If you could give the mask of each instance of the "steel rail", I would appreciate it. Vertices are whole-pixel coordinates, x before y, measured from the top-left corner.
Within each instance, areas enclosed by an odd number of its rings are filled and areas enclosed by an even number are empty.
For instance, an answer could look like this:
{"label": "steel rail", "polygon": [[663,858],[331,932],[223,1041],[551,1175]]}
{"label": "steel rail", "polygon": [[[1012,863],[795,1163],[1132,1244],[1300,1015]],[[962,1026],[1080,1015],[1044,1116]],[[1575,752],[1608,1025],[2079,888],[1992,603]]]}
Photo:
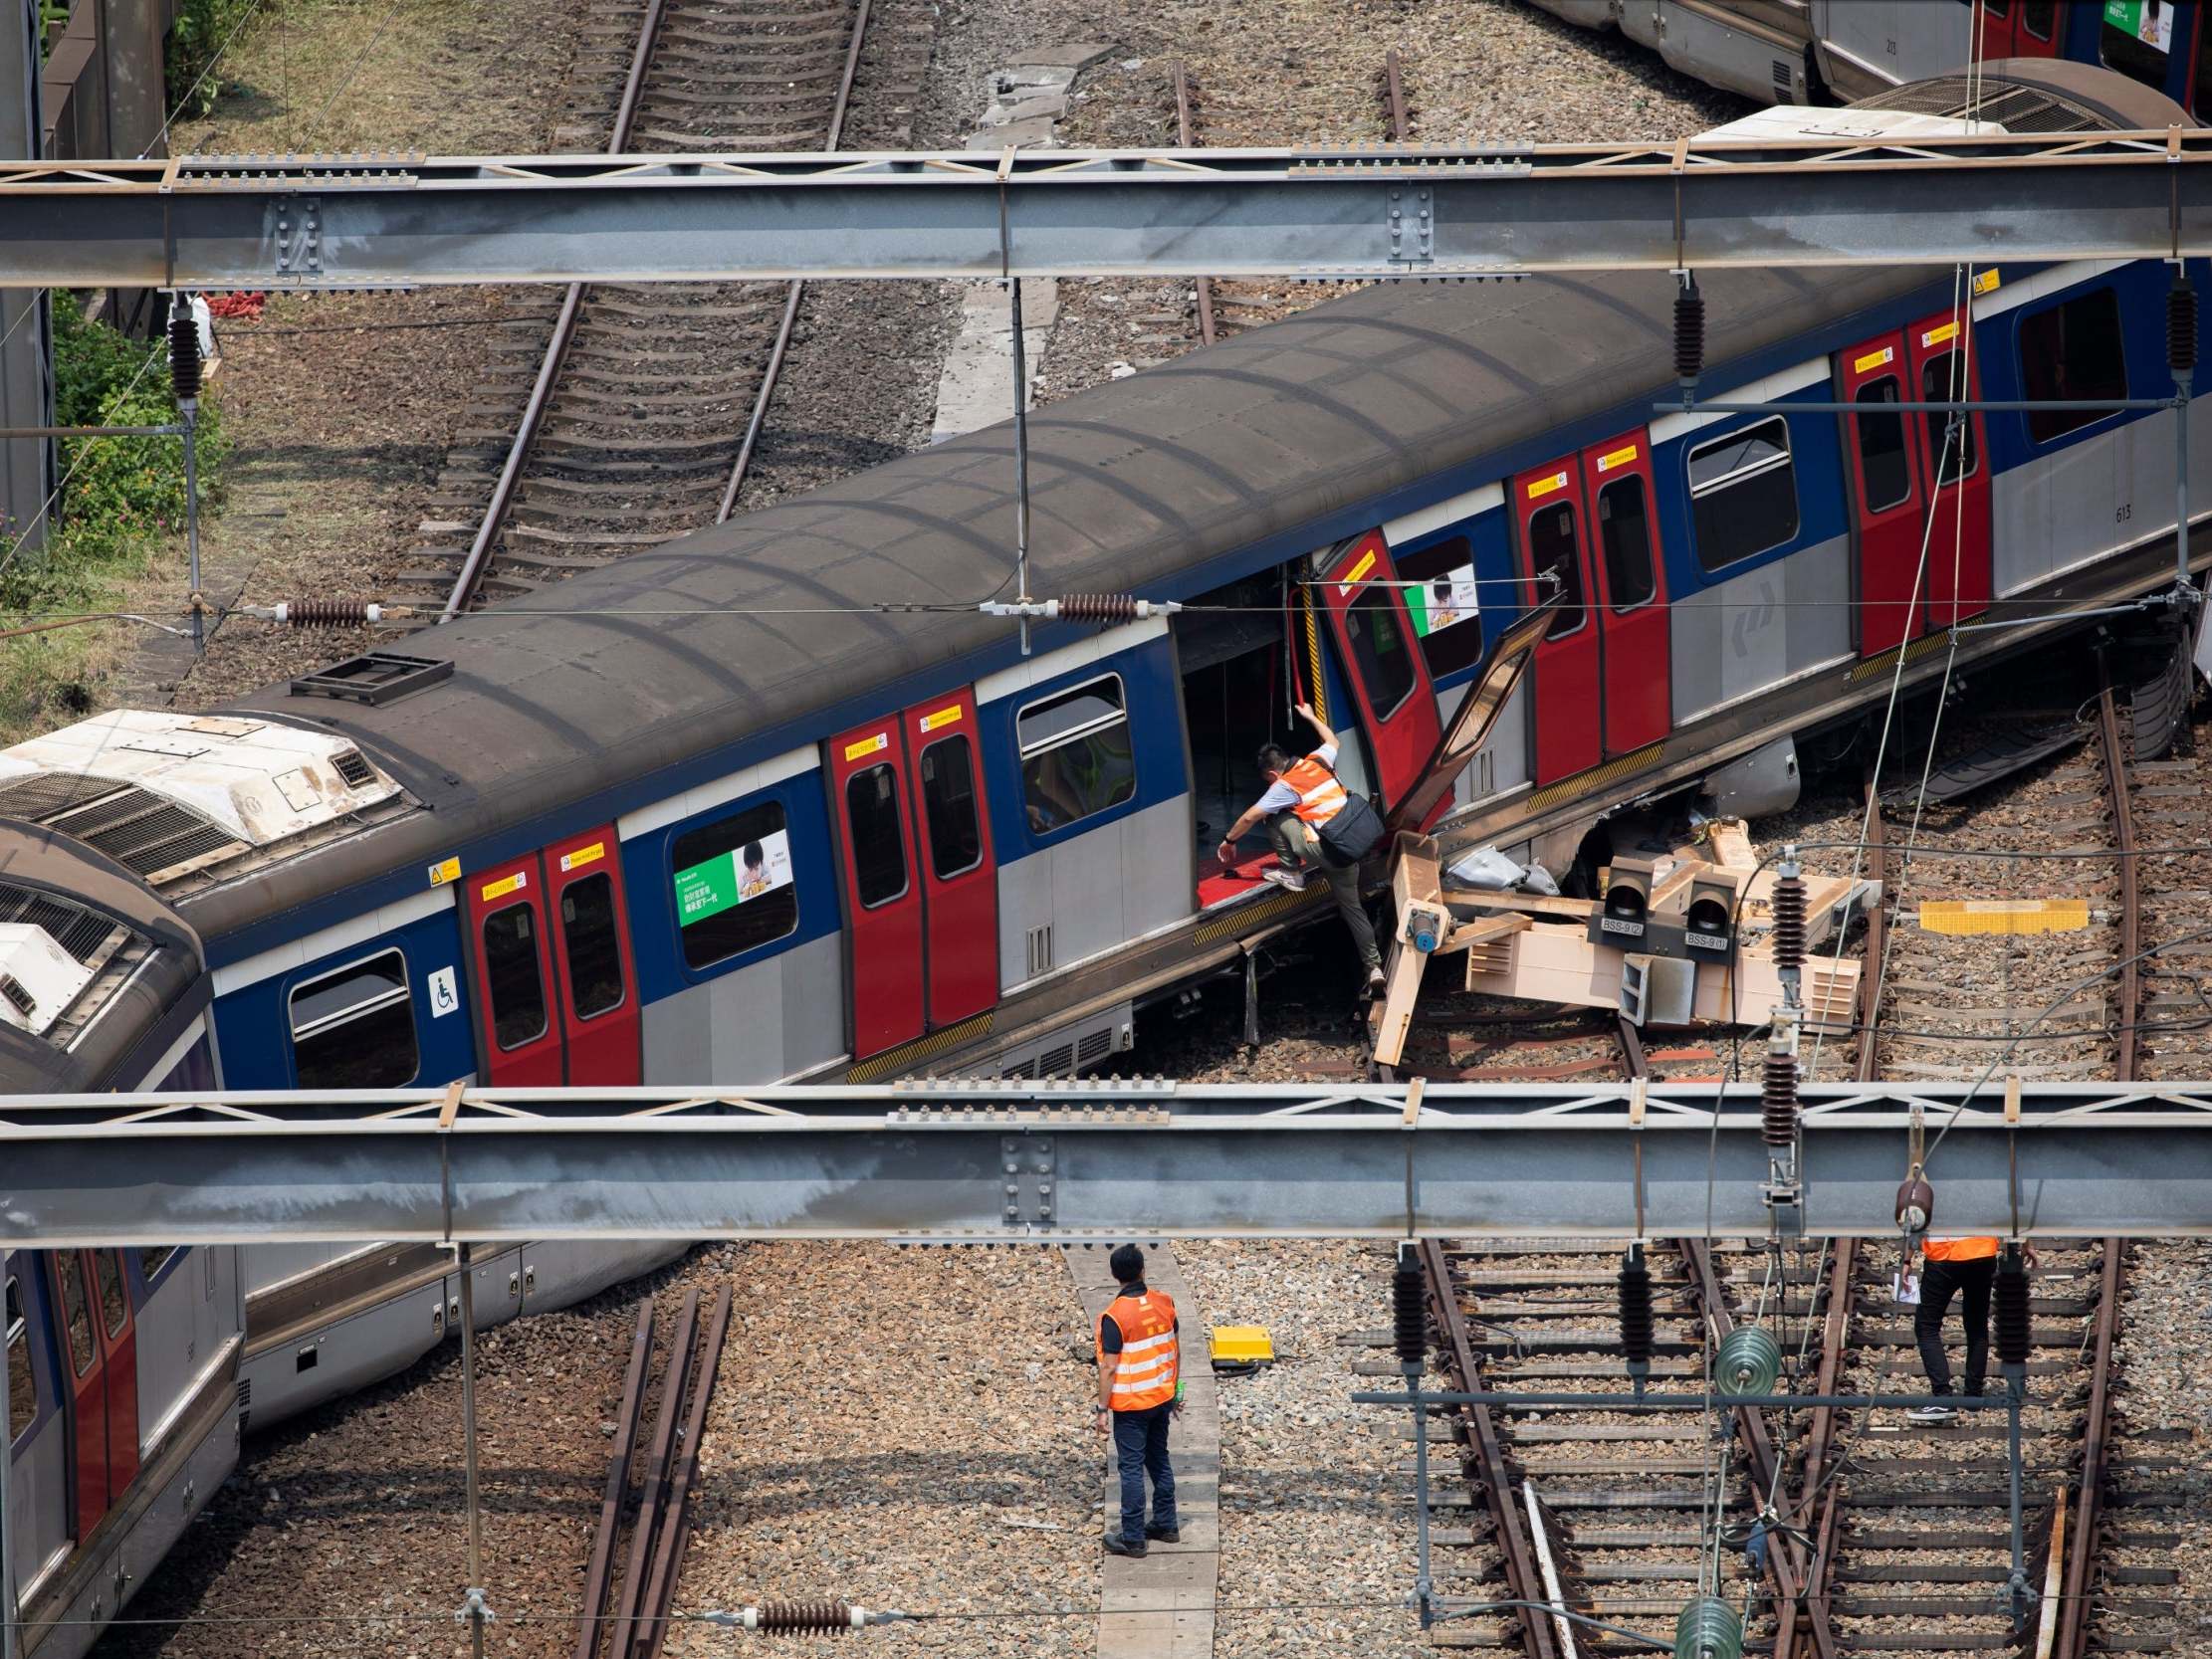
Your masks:
{"label": "steel rail", "polygon": [[2119,1002],[2116,1029],[2116,1078],[2122,1082],[2134,1082],[2139,1051],[2140,981],[2138,960],[2140,926],[2139,886],[2131,802],[2111,682],[2107,671],[2099,699],[2099,718],[2107,789],[2110,796],[2121,898]]}
{"label": "steel rail", "polygon": [[[804,285],[802,278],[789,282],[779,323],[731,474],[713,522],[726,522],[734,513],[761,435],[795,324]],[[834,97],[823,151],[831,154],[838,149],[870,18],[872,0],[859,0],[839,85]]]}
{"label": "steel rail", "polygon": [[2083,1438],[2082,1475],[2077,1502],[2072,1554],[2067,1557],[2057,1659],[2086,1659],[2091,1638],[2091,1587],[2094,1581],[2110,1452],[2111,1371],[2120,1308],[2120,1278],[2126,1240],[2111,1236],[2103,1241],[2103,1260],[2093,1349],[2090,1397]]}
{"label": "steel rail", "polygon": [[[1813,1551],[1807,1566],[1802,1611],[1809,1639],[1824,1653],[1832,1650],[1835,1640],[1831,1594],[1839,1524],[1839,1490],[1831,1485],[1823,1493],[1823,1483],[1828,1479],[1836,1426],[1836,1408],[1826,1405],[1815,1407],[1799,1477],[1800,1505],[1820,1497],[1820,1520],[1813,1534]],[[1858,1239],[1837,1239],[1828,1280],[1821,1358],[1816,1377],[1816,1392],[1827,1397],[1836,1394],[1848,1331]],[[1778,1625],[1774,1659],[1794,1659],[1799,1620],[1789,1618]]]}
{"label": "steel rail", "polygon": [[[1196,149],[1194,109],[1184,62],[1179,59],[1174,66],[1174,86],[1176,95],[1179,144],[1186,150]],[[1211,346],[1216,343],[1217,335],[1211,278],[1201,274],[1196,280],[1196,304],[1202,346]]]}
{"label": "steel rail", "polygon": [[586,1569],[582,1607],[573,1659],[595,1659],[619,1527],[637,1435],[643,1417],[643,1387],[649,1360],[655,1308],[649,1297],[640,1308],[635,1336],[616,1414],[616,1441],[609,1459],[607,1479]]}
{"label": "steel rail", "polygon": [[683,1422],[680,1457],[666,1498],[663,1518],[655,1544],[652,1570],[640,1606],[640,1619],[621,1634],[622,1650],[635,1659],[657,1659],[665,1640],[676,1587],[690,1537],[691,1499],[696,1483],[707,1414],[734,1303],[732,1287],[726,1283],[719,1290],[697,1357],[697,1368]]}
{"label": "steel rail", "polygon": [[665,1515],[675,1453],[675,1438],[687,1379],[693,1363],[701,1293],[693,1287],[685,1295],[662,1380],[652,1443],[642,1478],[638,1509],[632,1527],[628,1558],[614,1623],[613,1654],[624,1655],[631,1651],[630,1638],[645,1610],[645,1597],[656,1539]]}
{"label": "steel rail", "polygon": [[1401,144],[1411,140],[1411,125],[1403,86],[1399,49],[1391,48],[1386,56],[1382,82],[1382,95],[1388,120],[1387,136],[1391,142]]}
{"label": "steel rail", "polygon": [[[494,544],[502,530],[579,321],[585,284],[578,280],[567,285],[549,344],[480,524],[437,619],[442,624],[465,610],[474,599]],[[647,0],[606,151],[609,156],[621,153],[628,139],[662,18],[665,0]]]}
{"label": "steel rail", "polygon": [[[1469,1480],[1481,1486],[1492,1520],[1511,1597],[1535,1605],[1548,1605],[1540,1570],[1511,1489],[1511,1473],[1491,1410],[1479,1404],[1454,1407],[1467,1429],[1467,1451],[1462,1454]],[[1481,1372],[1456,1296],[1443,1243],[1428,1237],[1419,1246],[1431,1309],[1446,1371],[1461,1390],[1472,1391],[1480,1386]],[[1574,1659],[1558,1652],[1551,1620],[1529,1616],[1525,1609],[1517,1615],[1527,1659]],[[1426,1418],[1416,1421],[1416,1432],[1427,1434]]]}

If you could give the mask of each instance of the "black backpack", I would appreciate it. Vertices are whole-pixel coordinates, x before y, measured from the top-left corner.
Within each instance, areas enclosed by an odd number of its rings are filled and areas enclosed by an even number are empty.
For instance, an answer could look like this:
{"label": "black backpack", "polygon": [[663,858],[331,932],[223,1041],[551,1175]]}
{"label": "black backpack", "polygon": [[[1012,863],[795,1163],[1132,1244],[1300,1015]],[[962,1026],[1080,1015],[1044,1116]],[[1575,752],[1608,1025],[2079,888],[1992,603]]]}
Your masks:
{"label": "black backpack", "polygon": [[1344,868],[1358,865],[1385,835],[1385,824],[1365,796],[1348,792],[1345,806],[1318,828],[1317,835],[1325,861],[1334,867]]}

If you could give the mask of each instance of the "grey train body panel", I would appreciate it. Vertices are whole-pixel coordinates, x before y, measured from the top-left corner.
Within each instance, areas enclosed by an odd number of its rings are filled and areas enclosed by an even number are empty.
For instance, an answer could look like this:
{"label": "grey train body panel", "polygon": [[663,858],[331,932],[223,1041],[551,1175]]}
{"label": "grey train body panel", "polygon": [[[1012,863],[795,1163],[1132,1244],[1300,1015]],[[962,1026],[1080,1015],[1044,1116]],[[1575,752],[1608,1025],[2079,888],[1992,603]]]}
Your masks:
{"label": "grey train body panel", "polygon": [[998,947],[1001,990],[1008,993],[1043,975],[1077,965],[1192,913],[1195,876],[1193,799],[1186,793],[998,867]]}
{"label": "grey train body panel", "polygon": [[643,1077],[650,1082],[692,1082],[722,1078],[786,1078],[830,1064],[845,1054],[843,933],[831,933],[756,963],[643,1005]]}
{"label": "grey train body panel", "polygon": [[1672,706],[1675,726],[1852,656],[1852,544],[1848,535],[1823,542],[1710,587],[1669,611]]}

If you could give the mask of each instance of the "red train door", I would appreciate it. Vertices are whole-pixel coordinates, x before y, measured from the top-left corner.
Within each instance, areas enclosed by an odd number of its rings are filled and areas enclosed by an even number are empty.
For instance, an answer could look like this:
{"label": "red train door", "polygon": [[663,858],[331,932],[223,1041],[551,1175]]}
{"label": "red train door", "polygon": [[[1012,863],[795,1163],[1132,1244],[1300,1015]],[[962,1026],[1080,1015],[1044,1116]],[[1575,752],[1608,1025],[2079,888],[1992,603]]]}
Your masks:
{"label": "red train door", "polygon": [[496,1087],[559,1086],[565,1081],[560,1023],[553,1009],[546,924],[544,860],[535,853],[477,872],[467,879],[467,900],[488,1085]]}
{"label": "red train door", "polygon": [[[1955,437],[1947,440],[1948,413],[1928,411],[1919,422],[1922,476],[1931,481],[1932,520],[1928,538],[1925,625],[1930,630],[1946,628],[1986,610],[1992,593],[1991,505],[1983,415],[1971,411]],[[1963,347],[1962,322],[1946,311],[1917,323],[1906,331],[1917,398],[1927,401],[1979,398],[1979,365]]]}
{"label": "red train door", "polygon": [[847,932],[848,1015],[853,1059],[859,1060],[920,1036],[927,1021],[923,885],[914,879],[916,861],[911,817],[903,798],[908,772],[903,718],[893,715],[830,739],[828,772],[832,817],[838,828]]}
{"label": "red train door", "polygon": [[[1901,333],[1891,332],[1848,348],[1840,355],[1844,398],[1858,409],[1849,418],[1848,448],[1858,556],[1858,613],[1861,656],[1872,658],[1921,633],[1913,599],[1924,526],[1921,466],[1913,426],[1907,416],[1886,406],[1904,401],[1910,380],[1908,353]],[[1923,606],[1926,592],[1923,578],[1919,591]]]}
{"label": "red train door", "polygon": [[[1588,596],[1592,593],[1582,516],[1579,458],[1571,456],[1513,479],[1509,493],[1524,577],[1556,576],[1562,589],[1561,608],[1535,653],[1536,782],[1540,785],[1598,764],[1604,744],[1602,648]],[[1545,597],[1548,586],[1529,589],[1532,600]]]}
{"label": "red train door", "polygon": [[1358,537],[1328,563],[1320,593],[1337,645],[1343,651],[1358,708],[1376,761],[1377,781],[1386,813],[1419,782],[1439,738],[1440,725],[1435,693],[1422,651],[1417,646],[1385,539],[1378,529]]}
{"label": "red train door", "polygon": [[1663,738],[1670,727],[1670,633],[1648,435],[1642,428],[1586,450],[1581,458],[1586,519],[1592,530],[1604,689],[1604,749],[1609,756],[1628,752]]}
{"label": "red train door", "polygon": [[546,848],[544,858],[553,952],[558,968],[560,1020],[567,1053],[567,1081],[572,1084],[624,1086],[641,1082],[641,1025],[617,836],[611,823]]}
{"label": "red train door", "polygon": [[106,1369],[98,1330],[98,1311],[91,1285],[88,1251],[56,1251],[50,1255],[61,1322],[69,1414],[69,1431],[72,1443],[71,1479],[75,1492],[75,1538],[81,1543],[89,1538],[109,1507],[109,1418]]}
{"label": "red train door", "polygon": [[106,1450],[107,1491],[111,1505],[120,1500],[138,1471],[138,1420],[135,1359],[135,1327],[121,1252],[111,1248],[90,1253],[99,1302],[98,1309],[107,1411]]}
{"label": "red train door", "polygon": [[2058,53],[2067,0],[1982,0],[1980,60],[1986,62],[2013,57],[2051,57]]}
{"label": "red train door", "polygon": [[904,733],[924,890],[928,1024],[941,1028],[994,1007],[999,991],[995,871],[973,689],[964,688],[905,711]]}

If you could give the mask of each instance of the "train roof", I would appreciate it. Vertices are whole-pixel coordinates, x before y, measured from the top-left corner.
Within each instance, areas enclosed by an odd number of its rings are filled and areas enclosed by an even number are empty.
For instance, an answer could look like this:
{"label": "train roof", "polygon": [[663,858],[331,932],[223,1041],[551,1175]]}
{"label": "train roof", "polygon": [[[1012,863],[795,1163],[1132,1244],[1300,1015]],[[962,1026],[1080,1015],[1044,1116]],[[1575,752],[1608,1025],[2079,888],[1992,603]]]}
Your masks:
{"label": "train roof", "polygon": [[[420,688],[372,705],[277,686],[247,699],[244,711],[354,741],[417,803],[291,857],[261,859],[244,879],[214,879],[181,901],[209,937],[397,868],[498,839],[527,821],[640,803],[1010,663],[1014,629],[973,608],[1008,590],[1015,532],[1011,425],[1001,422],[406,640],[393,649],[428,663]],[[1373,287],[1031,413],[1032,591],[1184,596],[1556,453],[1561,431],[1605,418],[1643,425],[1652,396],[1672,383],[1671,282],[1658,272]],[[1804,335],[1943,279],[1923,268],[1716,272],[1703,279],[1715,361],[1708,384],[1739,383]],[[1989,67],[1978,97],[2035,130],[2188,122],[2176,105],[2119,75],[2086,66],[2033,60]],[[1972,89],[1960,76],[1887,94],[1871,104],[1957,115]]]}

